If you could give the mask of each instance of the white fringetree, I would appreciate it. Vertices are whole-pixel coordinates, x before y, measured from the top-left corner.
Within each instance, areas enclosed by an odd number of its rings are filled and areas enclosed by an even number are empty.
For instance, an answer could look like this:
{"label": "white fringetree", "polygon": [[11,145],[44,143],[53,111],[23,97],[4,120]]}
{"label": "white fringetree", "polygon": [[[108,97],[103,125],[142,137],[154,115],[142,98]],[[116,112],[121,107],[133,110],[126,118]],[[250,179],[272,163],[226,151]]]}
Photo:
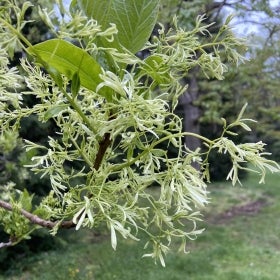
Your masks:
{"label": "white fringetree", "polygon": [[[251,120],[243,117],[245,105],[235,122],[229,124],[224,120],[224,130],[218,139],[209,139],[190,132],[183,132],[181,119],[173,112],[179,97],[187,89],[182,81],[191,70],[199,67],[206,76],[222,80],[227,69],[222,61],[232,62],[232,68],[244,59],[237,51],[244,43],[235,38],[228,25],[229,18],[214,37],[210,35],[203,16],[198,16],[194,30],[185,30],[178,26],[175,16],[169,31],[160,24],[155,28],[160,0],[114,0],[104,4],[105,0],[72,0],[69,11],[60,5],[62,15],[59,24],[51,22],[53,12],[39,7],[39,13],[53,35],[51,39],[32,46],[21,30],[30,22],[25,20],[25,12],[31,4],[27,0],[20,9],[16,0],[4,0],[0,10],[0,146],[3,153],[10,151],[17,141],[21,120],[34,114],[42,123],[52,120],[55,124],[56,137],[48,136],[46,146],[23,139],[25,152],[33,154],[32,161],[25,167],[48,178],[52,189],[39,203],[34,203],[32,194],[11,182],[1,187],[0,199],[0,221],[5,231],[10,237],[10,241],[1,243],[1,247],[13,245],[30,236],[31,232],[43,227],[49,228],[52,235],[62,228],[97,228],[105,224],[111,234],[111,246],[116,249],[118,236],[139,240],[140,233],[146,241],[144,256],[151,257],[165,265],[164,257],[174,240],[180,240],[180,249],[184,251],[187,240],[194,238],[204,230],[196,228],[201,216],[200,211],[208,202],[207,184],[210,180],[209,175],[208,155],[214,149],[221,153],[228,153],[232,160],[232,168],[227,178],[234,184],[239,181],[238,172],[247,161],[260,176],[260,182],[264,181],[266,171],[279,172],[279,165],[265,157],[264,142],[235,144],[233,128],[239,126],[250,132],[248,124]],[[183,137],[198,137],[207,148],[207,152],[189,149],[184,144]],[[20,70],[9,66],[9,60],[17,48],[26,54],[21,60]],[[33,107],[23,106],[22,98],[28,95],[34,96],[38,102]],[[136,54],[144,50],[147,55],[143,60]],[[176,156],[169,156],[168,149],[176,150]],[[208,38],[207,43],[199,41],[202,35]],[[151,186],[157,186],[157,192],[151,191]]]}

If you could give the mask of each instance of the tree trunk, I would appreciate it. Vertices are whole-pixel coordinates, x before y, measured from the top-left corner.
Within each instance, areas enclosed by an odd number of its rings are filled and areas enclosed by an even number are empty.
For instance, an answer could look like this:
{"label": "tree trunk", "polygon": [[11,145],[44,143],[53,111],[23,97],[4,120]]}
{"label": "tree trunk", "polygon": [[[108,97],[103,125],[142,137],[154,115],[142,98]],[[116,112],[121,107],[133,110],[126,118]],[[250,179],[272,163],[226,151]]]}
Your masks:
{"label": "tree trunk", "polygon": [[[198,134],[200,134],[200,127],[199,123],[200,111],[198,107],[194,105],[194,101],[198,100],[199,94],[199,93],[196,76],[195,75],[195,70],[191,72],[190,71],[189,85],[188,89],[185,94],[180,97],[179,103],[182,107],[183,112],[184,116],[184,131],[186,132],[190,132]],[[185,137],[185,144],[190,150],[194,150],[200,147],[201,147],[201,142],[199,138],[190,136],[186,136],[188,137]]]}

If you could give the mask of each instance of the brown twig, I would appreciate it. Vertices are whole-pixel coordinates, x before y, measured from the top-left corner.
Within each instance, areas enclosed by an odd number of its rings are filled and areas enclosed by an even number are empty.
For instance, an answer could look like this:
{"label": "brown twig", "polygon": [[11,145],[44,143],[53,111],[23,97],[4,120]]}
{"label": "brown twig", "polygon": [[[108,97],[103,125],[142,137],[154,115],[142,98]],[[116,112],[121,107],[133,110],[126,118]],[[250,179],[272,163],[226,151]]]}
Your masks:
{"label": "brown twig", "polygon": [[0,249],[6,247],[12,246],[13,245],[12,241],[8,241],[10,242],[0,242]]}
{"label": "brown twig", "polygon": [[[72,220],[62,221],[63,222],[57,221],[52,221],[43,219],[23,209],[19,209],[20,213],[30,221],[31,223],[39,225],[43,227],[52,229],[53,228],[59,224],[59,227],[64,228],[71,228],[75,226],[75,225]],[[13,206],[9,203],[2,200],[0,200],[0,207],[1,207],[9,211],[11,211],[13,210]]]}
{"label": "brown twig", "polygon": [[98,170],[102,162],[102,160],[108,147],[111,143],[110,135],[109,133],[105,133],[104,137],[100,143],[99,142],[99,147],[98,152],[95,159],[94,166],[93,166],[95,170]]}
{"label": "brown twig", "polygon": [[[101,164],[106,151],[110,144],[111,144],[112,140],[110,139],[111,135],[111,134],[107,132],[104,136],[102,140],[99,143],[99,147],[95,160],[93,167],[96,170],[98,170]],[[114,119],[115,118],[111,113],[108,120],[110,121]]]}

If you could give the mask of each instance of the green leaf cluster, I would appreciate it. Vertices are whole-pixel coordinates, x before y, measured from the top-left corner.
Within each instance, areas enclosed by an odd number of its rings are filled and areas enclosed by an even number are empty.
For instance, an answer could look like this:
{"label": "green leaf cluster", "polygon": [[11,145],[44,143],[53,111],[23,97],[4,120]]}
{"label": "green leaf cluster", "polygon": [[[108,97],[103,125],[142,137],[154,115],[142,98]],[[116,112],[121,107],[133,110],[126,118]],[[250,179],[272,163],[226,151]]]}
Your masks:
{"label": "green leaf cluster", "polygon": [[5,232],[10,236],[10,240],[14,244],[18,243],[21,240],[30,238],[30,233],[34,230],[34,226],[31,226],[29,221],[21,214],[20,210],[24,209],[27,211],[32,211],[32,196],[30,196],[26,190],[22,191],[15,190],[16,192],[13,191],[14,187],[13,183],[10,182],[5,185],[1,187],[1,198],[3,198],[3,195],[7,197],[8,196],[12,206],[13,210],[9,212],[0,207],[0,222],[3,227]]}

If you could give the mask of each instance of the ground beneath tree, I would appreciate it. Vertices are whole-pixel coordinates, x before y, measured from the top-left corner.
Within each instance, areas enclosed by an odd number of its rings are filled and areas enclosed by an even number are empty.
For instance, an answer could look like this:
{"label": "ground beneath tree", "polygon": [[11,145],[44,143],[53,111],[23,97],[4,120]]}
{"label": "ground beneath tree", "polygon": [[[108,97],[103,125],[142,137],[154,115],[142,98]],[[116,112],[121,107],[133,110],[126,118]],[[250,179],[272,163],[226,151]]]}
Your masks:
{"label": "ground beneath tree", "polygon": [[268,203],[267,199],[263,198],[258,199],[258,200],[241,205],[234,206],[231,208],[220,214],[214,218],[214,222],[217,223],[225,223],[238,216],[254,216],[258,214]]}

